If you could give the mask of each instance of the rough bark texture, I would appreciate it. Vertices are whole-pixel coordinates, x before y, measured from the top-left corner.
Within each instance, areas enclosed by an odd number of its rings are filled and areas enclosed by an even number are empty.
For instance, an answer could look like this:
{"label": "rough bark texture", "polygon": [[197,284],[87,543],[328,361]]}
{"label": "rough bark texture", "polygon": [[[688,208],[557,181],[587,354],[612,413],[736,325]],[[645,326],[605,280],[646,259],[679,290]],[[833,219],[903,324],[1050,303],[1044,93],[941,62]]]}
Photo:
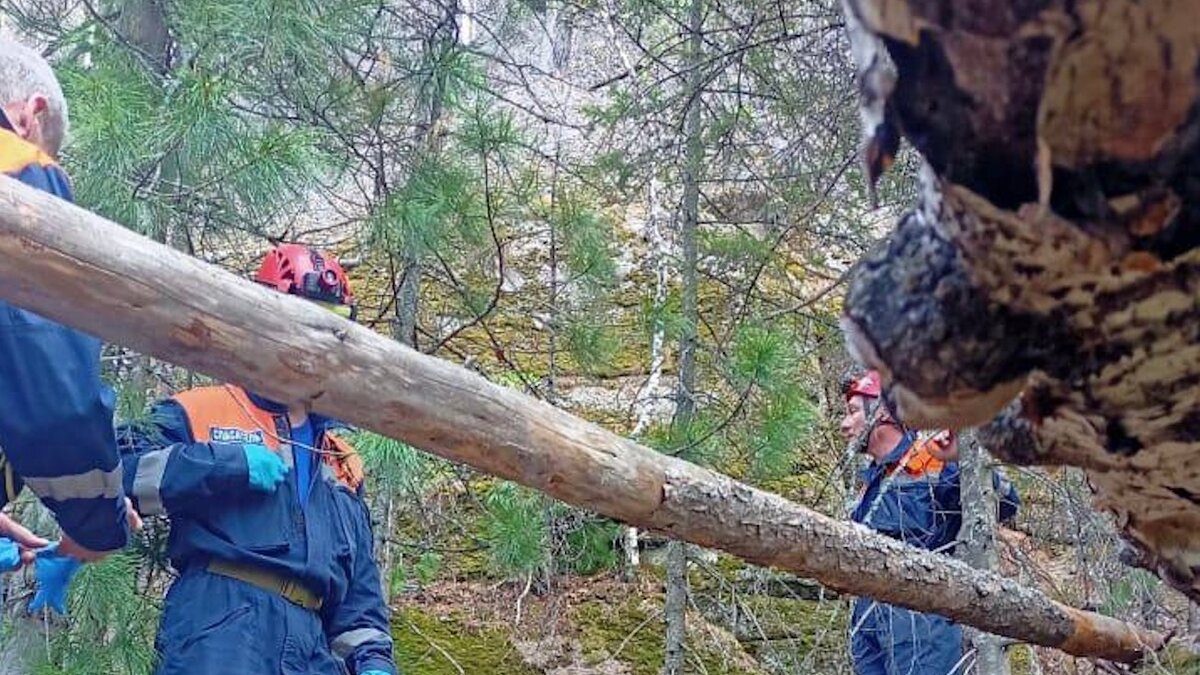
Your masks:
{"label": "rough bark texture", "polygon": [[1108,618],[1063,606],[1042,594],[944,556],[918,551],[849,523],[834,520],[701,467],[660,454],[539,401],[487,381],[467,370],[424,355],[298,298],[277,293],[142,237],[81,209],[5,177],[0,179],[0,297],[101,337],[248,388],[285,403],[303,405],[505,479],[514,480],[562,500],[629,523],[821,581],[836,590],[939,614],[999,634],[1084,655],[1127,661],[1160,644],[1163,637]]}
{"label": "rough bark texture", "polygon": [[[959,438],[961,457],[961,492],[962,526],[958,536],[957,557],[977,569],[996,571],[999,567],[999,557],[996,546],[997,500],[992,480],[993,470],[991,459],[986,450],[968,433]],[[1010,671],[1007,656],[998,638],[985,632],[968,628],[964,637],[976,650],[974,672],[978,675],[1008,675]]]}
{"label": "rough bark texture", "polygon": [[[699,221],[699,202],[704,156],[701,97],[705,74],[702,63],[703,0],[692,0],[689,13],[689,58],[688,95],[683,133],[686,150],[684,163],[679,238],[681,252],[679,273],[681,280],[681,331],[679,339],[679,368],[676,392],[676,408],[672,423],[675,430],[674,437],[685,443],[692,437],[691,430],[696,410],[695,387],[697,376],[696,350],[698,343],[699,314],[698,309],[698,259],[697,232]],[[686,611],[688,602],[687,545],[684,541],[668,542],[664,615],[666,624],[663,675],[683,675],[686,642]]]}
{"label": "rough bark texture", "polygon": [[901,219],[893,238],[862,263],[850,287],[844,324],[851,348],[864,362],[881,370],[903,419],[919,426],[988,424],[980,439],[1004,459],[1030,463],[1078,465],[1088,470],[1100,504],[1115,511],[1127,537],[1148,553],[1161,575],[1194,598],[1200,598],[1200,273],[1200,118],[1196,104],[1200,88],[1200,4],[1194,0],[970,0],[845,0],[862,80],[870,173],[885,169],[901,137],[908,139],[926,160],[918,205]]}

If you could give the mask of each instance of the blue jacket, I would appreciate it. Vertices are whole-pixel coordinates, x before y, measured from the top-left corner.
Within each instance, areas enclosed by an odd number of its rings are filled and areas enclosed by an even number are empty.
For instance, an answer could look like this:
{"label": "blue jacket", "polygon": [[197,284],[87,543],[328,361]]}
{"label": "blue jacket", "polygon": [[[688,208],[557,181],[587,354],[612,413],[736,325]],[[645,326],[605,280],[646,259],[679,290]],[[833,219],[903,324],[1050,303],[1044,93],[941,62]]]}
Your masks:
{"label": "blue jacket", "polygon": [[[172,521],[167,550],[174,566],[181,571],[217,559],[268,569],[299,581],[325,600],[320,615],[332,651],[344,661],[352,674],[374,669],[394,674],[388,607],[383,597],[379,572],[373,557],[373,541],[368,512],[361,497],[337,481],[328,471],[314,471],[306,507],[299,507],[296,470],[271,494],[250,490],[246,457],[239,443],[196,442],[187,412],[174,398],[160,403],[152,410],[151,425],[121,427],[120,434],[127,467],[126,486],[142,514],[166,513]],[[275,429],[262,432],[287,442],[290,429],[285,407],[250,394],[253,405],[273,418]],[[310,417],[318,446],[335,422],[315,415]],[[221,437],[234,439],[240,419],[232,419]],[[290,449],[284,451],[286,461],[293,466]]]}
{"label": "blue jacket", "polygon": [[[122,486],[122,469],[113,431],[114,392],[100,379],[100,340],[15,306],[0,301],[0,401],[0,445],[3,449],[4,488],[0,506],[14,498],[23,484],[29,487],[54,514],[63,531],[83,547],[100,552],[123,548],[129,539]],[[52,158],[14,133],[8,120],[0,112],[0,172],[71,202],[72,194],[65,174]]]}
{"label": "blue jacket", "polygon": [[[860,473],[861,495],[852,514],[853,521],[864,524],[872,529],[920,548],[938,551],[951,550],[962,524],[960,471],[957,463],[942,464],[919,450],[909,453],[915,438],[909,433],[882,461],[873,462]],[[1000,472],[993,472],[993,483],[1000,495],[999,520],[1006,521],[1014,517],[1020,502],[1016,491]]]}

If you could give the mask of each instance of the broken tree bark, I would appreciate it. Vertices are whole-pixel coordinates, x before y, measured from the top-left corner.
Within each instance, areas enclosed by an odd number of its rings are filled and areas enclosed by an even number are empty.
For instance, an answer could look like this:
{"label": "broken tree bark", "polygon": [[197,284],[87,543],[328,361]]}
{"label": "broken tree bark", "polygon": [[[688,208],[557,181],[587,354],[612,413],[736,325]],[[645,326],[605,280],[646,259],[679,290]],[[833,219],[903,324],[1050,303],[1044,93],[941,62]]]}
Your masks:
{"label": "broken tree bark", "polygon": [[918,551],[844,521],[837,521],[690,463],[655,452],[544,403],[489,382],[467,370],[421,354],[298,298],[279,294],[160,245],[87,212],[7,178],[0,180],[0,297],[99,336],[246,387],[283,402],[301,404],[497,476],[519,482],[572,504],[707,547],[721,549],[755,563],[812,577],[834,589],[947,616],[994,633],[1087,656],[1128,662],[1161,644],[1163,636],[1102,616],[1060,605],[1039,592],[940,555]]}
{"label": "broken tree bark", "polygon": [[1098,505],[1114,510],[1125,535],[1148,553],[1161,577],[1200,600],[1200,180],[1200,3],[1195,0],[976,0],[966,3],[920,0],[844,0],[862,87],[870,175],[887,167],[903,136],[925,158],[921,197],[888,242],[862,262],[848,291],[845,324],[851,349],[867,364],[880,369],[904,421],[927,427],[984,425],[979,439],[1009,462],[1083,466],[1096,488]]}

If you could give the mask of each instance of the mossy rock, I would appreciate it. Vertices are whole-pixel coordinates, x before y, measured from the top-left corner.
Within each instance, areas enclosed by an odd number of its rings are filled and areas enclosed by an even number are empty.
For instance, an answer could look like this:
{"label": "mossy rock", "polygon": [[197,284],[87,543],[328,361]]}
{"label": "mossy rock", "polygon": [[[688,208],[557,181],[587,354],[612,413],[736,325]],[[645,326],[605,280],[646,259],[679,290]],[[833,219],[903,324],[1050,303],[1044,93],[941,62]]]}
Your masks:
{"label": "mossy rock", "polygon": [[539,671],[532,669],[525,664],[505,633],[498,629],[473,627],[457,616],[439,617],[430,615],[416,608],[408,607],[397,612],[393,619],[394,650],[398,667],[401,672],[425,675],[451,675],[492,673],[510,675],[539,675]]}
{"label": "mossy rock", "polygon": [[[596,664],[611,660],[627,665],[632,675],[658,675],[662,667],[665,651],[665,640],[662,622],[662,603],[660,599],[645,599],[633,598],[618,604],[596,601],[583,603],[573,611],[573,621],[578,630],[584,661],[589,664]],[[752,661],[732,639],[726,641],[726,654],[707,648],[713,641],[691,639],[691,643],[701,642],[706,648],[699,651],[690,651],[684,673],[716,675],[761,675],[762,671],[753,666]],[[689,633],[698,628],[689,616]]]}

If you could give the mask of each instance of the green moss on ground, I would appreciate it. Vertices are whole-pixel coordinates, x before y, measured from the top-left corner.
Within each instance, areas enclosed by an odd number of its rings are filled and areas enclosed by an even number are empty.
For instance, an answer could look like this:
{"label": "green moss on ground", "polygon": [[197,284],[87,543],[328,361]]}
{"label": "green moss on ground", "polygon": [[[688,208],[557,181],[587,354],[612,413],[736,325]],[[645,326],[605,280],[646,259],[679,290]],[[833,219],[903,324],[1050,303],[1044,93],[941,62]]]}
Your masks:
{"label": "green moss on ground", "polygon": [[1200,675],[1200,654],[1197,653],[1196,648],[1177,643],[1170,643],[1167,647],[1158,653],[1153,655],[1134,672],[1143,675]]}
{"label": "green moss on ground", "polygon": [[[589,664],[597,664],[611,659],[630,666],[632,675],[657,675],[661,671],[665,650],[665,639],[662,627],[662,601],[634,598],[618,604],[594,601],[583,603],[573,611],[573,621],[578,630],[584,661]],[[710,675],[760,675],[761,671],[749,665],[750,660],[735,641],[729,640],[725,646],[735,653],[723,653],[710,649],[690,653],[684,673],[706,673]]]}
{"label": "green moss on ground", "polygon": [[441,617],[433,616],[413,607],[407,607],[397,612],[392,619],[396,661],[401,672],[429,675],[449,675],[494,673],[508,675],[540,675],[538,671],[527,666],[513,647],[507,635],[499,629],[473,627],[457,616]]}

